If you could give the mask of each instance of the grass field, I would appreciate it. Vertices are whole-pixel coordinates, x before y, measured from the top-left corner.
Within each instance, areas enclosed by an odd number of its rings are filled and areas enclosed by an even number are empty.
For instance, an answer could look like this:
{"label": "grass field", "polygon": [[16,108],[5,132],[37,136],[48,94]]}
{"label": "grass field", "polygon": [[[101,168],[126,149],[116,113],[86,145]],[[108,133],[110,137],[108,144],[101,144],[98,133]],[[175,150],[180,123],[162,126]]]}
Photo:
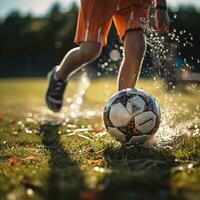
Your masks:
{"label": "grass field", "polygon": [[[0,110],[0,199],[16,200],[41,199],[72,199],[93,200],[100,199],[171,199],[200,199],[200,136],[199,132],[200,126],[200,87],[192,84],[185,89],[183,85],[178,87],[173,93],[167,93],[162,82],[158,80],[140,80],[138,87],[149,92],[158,99],[162,112],[162,122],[157,135],[156,143],[143,145],[136,144],[125,146],[113,140],[104,129],[102,121],[102,111],[106,101],[115,91],[115,79],[101,79],[94,81],[89,84],[88,80],[71,81],[66,94],[66,106],[60,114],[53,114],[45,108],[44,95],[47,82],[43,79],[0,79],[0,95],[1,99]],[[79,89],[85,82],[89,87],[86,92]]]}

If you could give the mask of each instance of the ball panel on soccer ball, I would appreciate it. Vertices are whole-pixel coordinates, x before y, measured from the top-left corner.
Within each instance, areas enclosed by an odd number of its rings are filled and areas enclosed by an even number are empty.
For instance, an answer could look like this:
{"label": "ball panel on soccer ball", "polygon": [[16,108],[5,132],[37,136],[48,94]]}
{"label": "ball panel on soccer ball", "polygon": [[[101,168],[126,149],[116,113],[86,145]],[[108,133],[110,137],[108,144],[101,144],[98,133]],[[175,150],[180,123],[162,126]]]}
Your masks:
{"label": "ball panel on soccer ball", "polygon": [[107,129],[108,126],[109,127],[114,127],[114,126],[111,121],[109,117],[110,112],[111,108],[111,106],[106,109],[104,111],[103,115],[104,123]]}
{"label": "ball panel on soccer ball", "polygon": [[149,111],[141,113],[139,115],[135,116],[135,128],[141,132],[142,134],[146,134],[151,133],[152,129],[153,130],[156,125],[156,116],[152,111]]}
{"label": "ball panel on soccer ball", "polygon": [[152,135],[142,135],[138,136],[132,136],[132,138],[128,141],[131,143],[138,143],[143,144],[148,141],[152,139]]}
{"label": "ball panel on soccer ball", "polygon": [[[135,123],[135,117],[133,117],[129,122],[126,127],[126,131],[129,135],[133,136],[134,134],[136,136],[141,135],[141,132],[136,128]],[[129,137],[130,139],[130,136]]]}
{"label": "ball panel on soccer ball", "polygon": [[129,88],[125,89],[127,93],[129,93],[135,95],[148,96],[150,96],[150,94],[141,89],[132,88]]}
{"label": "ball panel on soccer ball", "polygon": [[150,100],[150,104],[152,109],[152,113],[153,111],[156,116],[160,116],[161,115],[160,110],[160,109],[156,100],[152,98]]}
{"label": "ball panel on soccer ball", "polygon": [[118,98],[115,99],[115,101],[113,101],[113,104],[119,103],[123,104],[124,107],[126,107],[127,103],[129,100],[133,95],[129,93],[128,94],[125,90],[121,90],[123,91],[119,94]]}
{"label": "ball panel on soccer ball", "polygon": [[122,127],[126,125],[127,125],[127,124],[131,118],[131,116],[126,108],[120,103],[117,103],[113,105],[112,104],[109,116],[109,118],[112,123],[115,127]]}
{"label": "ball panel on soccer ball", "polygon": [[115,100],[119,97],[120,93],[120,92],[117,93],[111,96],[104,109],[104,112],[108,110],[106,109],[110,109],[111,107],[111,106]]}
{"label": "ball panel on soccer ball", "polygon": [[129,112],[131,116],[134,116],[140,113],[144,110],[145,105],[145,101],[139,96],[134,96],[130,98],[129,99],[127,103],[126,108]]}
{"label": "ball panel on soccer ball", "polygon": [[118,128],[112,127],[108,127],[108,129],[107,127],[108,131],[112,137],[123,143],[125,143],[127,140],[124,134],[121,132],[120,131]]}

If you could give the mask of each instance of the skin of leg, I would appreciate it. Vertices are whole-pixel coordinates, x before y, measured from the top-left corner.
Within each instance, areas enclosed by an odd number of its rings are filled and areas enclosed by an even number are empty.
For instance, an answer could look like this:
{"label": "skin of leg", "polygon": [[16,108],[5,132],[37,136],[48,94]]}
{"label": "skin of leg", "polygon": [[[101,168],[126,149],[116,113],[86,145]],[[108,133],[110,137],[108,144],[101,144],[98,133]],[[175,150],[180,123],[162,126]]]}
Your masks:
{"label": "skin of leg", "polygon": [[142,31],[138,30],[131,30],[126,32],[124,43],[124,57],[120,67],[118,78],[118,91],[127,88],[134,88],[136,84],[140,71],[141,65],[143,61],[144,56],[146,49],[146,45],[145,36]]}
{"label": "skin of leg", "polygon": [[59,67],[56,72],[56,75],[59,80],[66,80],[78,70],[86,64],[91,62],[93,61],[100,56],[102,50],[102,46],[100,43],[89,41],[85,41],[87,42],[82,42],[79,47],[73,49],[68,52],[63,59],[59,66]]}

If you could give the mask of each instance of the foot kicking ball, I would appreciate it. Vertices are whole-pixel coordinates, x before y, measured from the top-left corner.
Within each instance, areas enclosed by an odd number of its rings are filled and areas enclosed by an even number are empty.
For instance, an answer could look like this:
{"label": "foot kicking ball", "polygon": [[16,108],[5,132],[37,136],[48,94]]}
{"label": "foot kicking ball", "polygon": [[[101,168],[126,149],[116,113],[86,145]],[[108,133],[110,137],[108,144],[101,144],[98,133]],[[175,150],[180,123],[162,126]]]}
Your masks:
{"label": "foot kicking ball", "polygon": [[153,135],[157,130],[159,126],[160,122],[160,109],[156,100],[149,94],[139,89],[134,89],[128,88],[120,91],[113,95],[108,101],[104,109],[104,122],[107,130],[110,134],[112,136],[119,141],[123,143],[131,142],[133,140],[137,137]]}

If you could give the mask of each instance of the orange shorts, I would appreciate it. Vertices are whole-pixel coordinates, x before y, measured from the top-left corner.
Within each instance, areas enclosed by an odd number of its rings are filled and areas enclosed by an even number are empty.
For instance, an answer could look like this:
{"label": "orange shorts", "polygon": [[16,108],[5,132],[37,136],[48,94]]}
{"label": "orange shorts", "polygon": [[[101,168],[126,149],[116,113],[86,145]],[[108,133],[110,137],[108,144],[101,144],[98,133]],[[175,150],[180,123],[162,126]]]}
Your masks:
{"label": "orange shorts", "polygon": [[[107,42],[108,33],[111,27],[112,21],[114,21],[115,26],[119,36],[123,41],[126,31],[132,29],[147,29],[149,26],[150,4],[146,2],[140,3],[144,0],[81,0],[81,4],[78,17],[76,33],[75,38],[75,43],[79,44],[84,41],[92,41],[100,43],[104,46]],[[146,1],[150,2],[150,0],[146,0]]]}

